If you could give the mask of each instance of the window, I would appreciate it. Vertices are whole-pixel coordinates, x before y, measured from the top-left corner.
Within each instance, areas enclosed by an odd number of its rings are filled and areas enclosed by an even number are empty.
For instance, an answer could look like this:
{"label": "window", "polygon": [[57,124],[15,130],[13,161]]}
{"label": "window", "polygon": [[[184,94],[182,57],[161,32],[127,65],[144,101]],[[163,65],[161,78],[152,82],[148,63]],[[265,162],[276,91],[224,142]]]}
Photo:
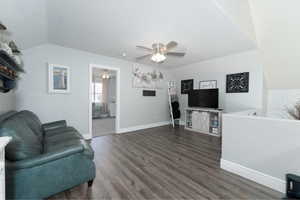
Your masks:
{"label": "window", "polygon": [[100,82],[93,82],[92,85],[92,102],[95,103],[100,103],[102,102],[102,98],[103,84]]}

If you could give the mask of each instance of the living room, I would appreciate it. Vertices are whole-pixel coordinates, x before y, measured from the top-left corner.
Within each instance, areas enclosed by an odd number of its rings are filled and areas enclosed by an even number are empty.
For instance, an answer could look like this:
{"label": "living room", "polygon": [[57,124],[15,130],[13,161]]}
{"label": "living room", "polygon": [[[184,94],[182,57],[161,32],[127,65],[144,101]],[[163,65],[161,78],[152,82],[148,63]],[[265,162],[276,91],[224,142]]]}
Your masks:
{"label": "living room", "polygon": [[[4,9],[0,14],[0,137],[3,155],[1,168],[6,170],[1,176],[0,198],[15,199],[241,199],[275,199],[285,197],[300,197],[300,177],[298,156],[299,148],[297,131],[300,127],[298,63],[299,65],[299,26],[298,1],[272,2],[265,0],[194,0],[188,3],[180,1],[138,1],[122,2],[115,0],[92,1],[84,3],[78,0],[29,0],[25,2],[14,0],[1,0],[0,7]],[[115,88],[110,97],[105,86],[112,80]],[[99,91],[95,92],[97,76]],[[110,126],[109,130],[103,130],[104,126]],[[194,119],[194,114],[203,114]]]}

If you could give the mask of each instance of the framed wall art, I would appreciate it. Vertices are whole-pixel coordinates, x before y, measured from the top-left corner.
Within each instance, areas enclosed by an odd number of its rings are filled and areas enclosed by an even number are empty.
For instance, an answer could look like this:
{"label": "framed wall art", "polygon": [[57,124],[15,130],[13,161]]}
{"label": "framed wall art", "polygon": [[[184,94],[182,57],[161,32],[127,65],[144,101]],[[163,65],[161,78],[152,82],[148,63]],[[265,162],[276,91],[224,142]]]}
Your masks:
{"label": "framed wall art", "polygon": [[181,80],[181,94],[188,94],[189,92],[189,91],[193,90],[194,85],[193,84],[194,80],[193,82],[193,79],[188,79],[190,80]]}
{"label": "framed wall art", "polygon": [[230,74],[226,76],[226,93],[248,93],[249,91],[249,72],[246,72],[242,73]]}
{"label": "framed wall art", "polygon": [[49,64],[48,69],[48,87],[49,93],[69,93],[70,91],[70,68],[66,66],[59,65],[53,64]]}
{"label": "framed wall art", "polygon": [[132,74],[133,76],[133,88],[139,88],[158,89],[162,89],[164,86],[164,74],[160,71],[156,69],[149,69],[142,67],[138,65],[134,65]]}
{"label": "framed wall art", "polygon": [[207,80],[205,81],[200,81],[199,84],[199,89],[213,89],[217,88],[217,80]]}

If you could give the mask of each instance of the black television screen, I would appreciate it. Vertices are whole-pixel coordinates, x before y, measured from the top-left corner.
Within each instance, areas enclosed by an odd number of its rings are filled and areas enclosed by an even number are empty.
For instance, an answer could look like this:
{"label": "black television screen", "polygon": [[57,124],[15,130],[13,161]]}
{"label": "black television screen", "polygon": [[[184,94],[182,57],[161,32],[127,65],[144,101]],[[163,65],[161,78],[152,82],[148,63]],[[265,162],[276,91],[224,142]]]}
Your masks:
{"label": "black television screen", "polygon": [[196,107],[213,108],[218,108],[218,96],[219,92],[218,89],[199,89],[197,90],[191,90],[188,95],[188,106],[191,107]]}

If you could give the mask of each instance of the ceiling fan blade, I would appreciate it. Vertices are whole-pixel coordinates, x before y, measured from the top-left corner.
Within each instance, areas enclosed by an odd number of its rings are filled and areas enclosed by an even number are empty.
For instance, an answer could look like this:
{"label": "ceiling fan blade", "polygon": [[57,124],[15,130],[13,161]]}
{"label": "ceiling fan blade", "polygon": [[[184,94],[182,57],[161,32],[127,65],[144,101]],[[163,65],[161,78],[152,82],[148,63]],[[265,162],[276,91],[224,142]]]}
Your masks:
{"label": "ceiling fan blade", "polygon": [[178,45],[178,43],[174,41],[169,42],[166,46],[166,50],[168,51],[174,48]]}
{"label": "ceiling fan blade", "polygon": [[147,51],[151,51],[152,53],[153,49],[143,46],[136,46],[136,47]]}
{"label": "ceiling fan blade", "polygon": [[136,60],[141,60],[146,58],[152,56],[152,54],[146,54],[148,55],[141,56],[136,58]]}
{"label": "ceiling fan blade", "polygon": [[185,53],[181,52],[168,52],[167,55],[174,56],[182,57],[185,56]]}

